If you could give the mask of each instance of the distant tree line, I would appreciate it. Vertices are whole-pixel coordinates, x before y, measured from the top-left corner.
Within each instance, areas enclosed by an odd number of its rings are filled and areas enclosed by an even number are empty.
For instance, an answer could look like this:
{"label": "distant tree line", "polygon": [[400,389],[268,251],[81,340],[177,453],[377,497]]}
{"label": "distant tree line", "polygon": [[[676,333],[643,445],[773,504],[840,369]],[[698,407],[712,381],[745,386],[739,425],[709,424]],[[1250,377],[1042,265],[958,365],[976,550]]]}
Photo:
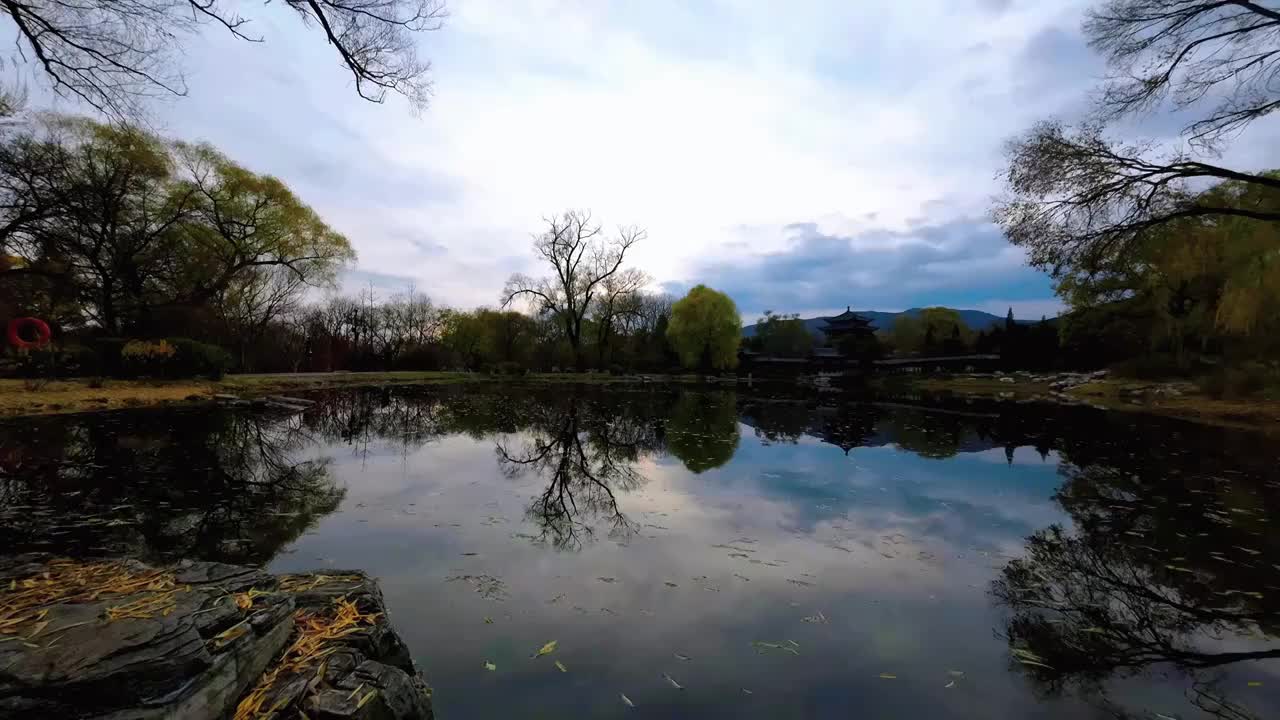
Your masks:
{"label": "distant tree line", "polygon": [[[571,211],[552,218],[533,246],[553,272],[546,280],[513,275],[498,308],[456,309],[439,305],[412,287],[385,295],[371,287],[355,296],[331,295],[341,270],[356,258],[350,243],[275,178],[242,167],[211,146],[167,139],[136,126],[55,115],[34,115],[0,134],[0,320],[31,316],[45,319],[55,332],[51,351],[6,354],[0,368],[11,373],[40,374],[57,367],[64,374],[170,376],[238,371],[427,370],[456,369],[514,373],[529,370],[676,370],[683,355],[691,368],[725,369],[736,359],[738,316],[727,296],[698,288],[680,310],[671,296],[647,291],[648,276],[625,265],[626,251],[645,235],[634,226],[607,240],[588,212]],[[521,298],[533,299],[521,313],[514,306]]]}

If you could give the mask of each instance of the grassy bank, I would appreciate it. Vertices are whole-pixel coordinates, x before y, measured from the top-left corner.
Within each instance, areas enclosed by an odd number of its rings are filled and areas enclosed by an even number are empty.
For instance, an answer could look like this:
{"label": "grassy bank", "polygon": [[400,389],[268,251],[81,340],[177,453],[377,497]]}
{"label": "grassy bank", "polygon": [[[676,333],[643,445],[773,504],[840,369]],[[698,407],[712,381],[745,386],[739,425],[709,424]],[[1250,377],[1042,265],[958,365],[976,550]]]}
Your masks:
{"label": "grassy bank", "polygon": [[[1095,406],[1113,410],[1154,414],[1219,425],[1280,432],[1280,401],[1267,399],[1223,399],[1211,397],[1190,383],[1178,383],[1181,394],[1176,396],[1142,391],[1152,388],[1152,382],[1107,378],[1072,388],[1065,393],[1068,397]],[[993,377],[941,376],[904,379],[898,376],[890,380],[896,390],[916,390],[928,392],[943,392],[966,397],[1024,400],[1037,399],[1054,401],[1049,385],[1015,377],[1014,383],[1007,383]]]}
{"label": "grassy bank", "polygon": [[[495,382],[601,384],[635,382],[636,378],[595,373],[575,374],[534,374],[510,378],[496,377],[475,373],[433,372],[380,372],[362,373],[331,373],[230,375],[220,381],[192,380],[106,380],[98,384],[85,379],[58,380],[42,384],[30,384],[25,380],[0,379],[0,416],[19,416],[79,412],[204,401],[219,393],[232,394],[247,398],[267,395],[329,388],[400,385],[429,385]],[[663,382],[690,382],[696,380],[695,376],[663,377]]]}

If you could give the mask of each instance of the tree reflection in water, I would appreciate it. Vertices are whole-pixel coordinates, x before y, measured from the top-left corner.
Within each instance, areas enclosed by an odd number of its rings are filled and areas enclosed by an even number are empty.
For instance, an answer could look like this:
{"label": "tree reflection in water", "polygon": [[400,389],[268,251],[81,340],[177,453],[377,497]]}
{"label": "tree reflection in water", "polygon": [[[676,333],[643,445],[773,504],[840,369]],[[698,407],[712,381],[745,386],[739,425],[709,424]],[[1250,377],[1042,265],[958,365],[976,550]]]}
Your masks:
{"label": "tree reflection in water", "polygon": [[[639,488],[646,480],[634,467],[641,458],[663,451],[664,428],[651,406],[627,402],[586,401],[572,394],[561,401],[541,404],[527,416],[526,438],[518,451],[511,448],[509,440],[499,440],[495,448],[502,473],[514,479],[530,471],[547,484],[532,500],[525,514],[539,529],[538,540],[559,548],[576,549],[595,537],[597,521],[605,523],[610,538],[623,540],[638,532],[638,525],[619,508],[618,494]],[[636,412],[641,406],[648,412]]]}
{"label": "tree reflection in water", "polygon": [[90,414],[64,418],[39,418],[20,425],[0,425],[0,446],[8,448],[0,475],[0,541],[10,552],[45,551],[71,555],[128,554],[146,559],[197,558],[263,564],[322,516],[336,510],[346,492],[331,480],[327,460],[295,460],[297,452],[314,441],[298,420],[218,410],[158,412],[146,415]]}
{"label": "tree reflection in water", "polygon": [[1150,717],[1147,712],[1137,714],[1106,699],[1106,681],[1168,668],[1187,677],[1187,700],[1211,715],[1236,720],[1258,717],[1223,694],[1229,674],[1250,667],[1242,663],[1280,658],[1280,568],[1272,564],[1280,542],[1268,521],[1280,508],[1280,496],[1273,483],[1226,472],[1182,476],[1154,444],[1149,455],[1140,459],[1120,450],[1099,455],[1096,446],[1087,453],[1089,464],[1074,464],[1069,449],[1060,470],[1065,481],[1054,498],[1074,519],[1074,533],[1053,525],[1028,538],[1024,557],[1009,562],[991,588],[995,599],[1011,612],[1005,629],[1011,649],[1033,653],[1032,663],[1016,663],[1047,695],[1073,690],[1096,700],[1118,717]]}

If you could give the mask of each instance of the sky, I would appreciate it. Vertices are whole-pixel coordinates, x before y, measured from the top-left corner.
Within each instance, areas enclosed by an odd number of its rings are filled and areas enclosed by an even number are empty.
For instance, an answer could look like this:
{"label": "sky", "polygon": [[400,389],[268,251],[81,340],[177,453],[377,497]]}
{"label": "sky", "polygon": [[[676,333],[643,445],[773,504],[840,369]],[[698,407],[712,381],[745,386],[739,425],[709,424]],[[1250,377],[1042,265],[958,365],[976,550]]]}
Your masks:
{"label": "sky", "polygon": [[183,46],[189,95],[154,106],[155,125],[171,136],[211,142],[246,166],[281,178],[355,245],[359,263],[342,276],[346,290],[372,284],[382,298],[411,286],[445,305],[496,305],[505,279],[513,272],[540,273],[530,243],[546,216],[571,208],[588,209],[607,227],[636,224],[649,234],[634,250],[633,264],[653,276],[652,289],[677,292],[701,282],[728,292],[748,320],[767,308],[808,317],[845,309],[896,310],[938,304],[1035,318],[1060,309],[1047,276],[1030,268],[986,218],[998,185],[1002,143],[1041,118],[1076,116],[1105,68],[1080,37],[1081,3],[1056,0],[916,0],[900,3],[818,0],[802,3],[659,0],[451,0],[444,29],[420,36],[419,51],[433,62],[431,107],[417,117],[398,96],[380,106],[362,101],[317,28],[304,27],[286,7],[248,3],[243,11],[266,42],[247,44],[212,26]]}

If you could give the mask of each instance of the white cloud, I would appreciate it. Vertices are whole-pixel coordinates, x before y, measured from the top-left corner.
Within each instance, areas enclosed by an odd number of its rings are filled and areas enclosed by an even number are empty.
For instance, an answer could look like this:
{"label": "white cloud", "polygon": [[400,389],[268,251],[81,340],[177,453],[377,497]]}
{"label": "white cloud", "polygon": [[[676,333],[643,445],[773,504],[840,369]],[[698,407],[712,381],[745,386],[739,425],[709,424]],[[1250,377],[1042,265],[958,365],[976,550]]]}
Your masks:
{"label": "white cloud", "polygon": [[[634,259],[659,281],[697,282],[696,270],[733,247],[764,253],[787,248],[790,223],[813,222],[821,232],[873,243],[867,251],[891,251],[907,229],[982,215],[994,190],[1001,141],[1036,118],[1069,109],[1088,80],[1077,67],[1086,54],[1076,32],[1080,7],[1064,0],[1049,3],[935,0],[909,3],[820,2],[785,8],[774,3],[597,2],[585,0],[454,0],[445,30],[423,36],[421,52],[434,61],[435,100],[422,118],[414,118],[397,98],[380,107],[357,100],[348,77],[320,36],[274,5],[252,15],[267,43],[247,45],[212,27],[186,52],[191,94],[160,109],[163,126],[177,136],[210,140],[247,165],[281,176],[356,244],[362,272],[409,277],[439,300],[457,304],[492,303],[511,271],[533,269],[528,240],[543,215],[571,207],[590,208],[607,223],[639,223],[651,232]],[[975,267],[944,263],[921,272],[979,285]],[[1020,264],[1021,254],[1010,249],[998,262]]]}

